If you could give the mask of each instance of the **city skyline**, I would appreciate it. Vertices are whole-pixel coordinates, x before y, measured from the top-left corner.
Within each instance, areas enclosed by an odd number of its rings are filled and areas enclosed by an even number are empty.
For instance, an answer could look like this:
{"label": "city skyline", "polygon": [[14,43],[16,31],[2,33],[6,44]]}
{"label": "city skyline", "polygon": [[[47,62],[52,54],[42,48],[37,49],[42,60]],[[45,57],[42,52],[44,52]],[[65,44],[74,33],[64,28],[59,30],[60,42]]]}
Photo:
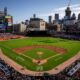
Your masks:
{"label": "city skyline", "polygon": [[[57,13],[61,14],[60,15],[60,18],[63,18],[64,16],[65,10],[69,2],[69,0],[60,0],[62,1],[56,0],[43,0],[45,1],[41,0],[33,0],[35,1],[29,0],[19,0],[15,1],[17,0],[10,1],[12,0],[7,0],[7,3],[6,0],[0,0],[0,10],[4,10],[2,9],[6,6],[8,9],[8,13],[12,15],[14,19],[14,23],[23,21],[27,19],[28,19],[33,16],[34,12],[37,16],[38,17],[42,18],[47,21],[49,15],[52,15],[54,18],[54,14]],[[80,2],[79,0],[72,0],[71,3],[71,7],[70,5],[72,12],[74,12],[76,15],[77,17],[78,13],[80,13],[80,6],[79,2]]]}

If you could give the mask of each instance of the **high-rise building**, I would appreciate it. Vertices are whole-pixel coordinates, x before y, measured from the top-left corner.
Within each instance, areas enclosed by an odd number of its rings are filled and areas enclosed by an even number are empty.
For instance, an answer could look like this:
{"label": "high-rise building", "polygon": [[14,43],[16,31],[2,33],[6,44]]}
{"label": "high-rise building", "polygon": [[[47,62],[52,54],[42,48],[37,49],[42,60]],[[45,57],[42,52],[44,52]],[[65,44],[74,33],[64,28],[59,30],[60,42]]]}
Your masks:
{"label": "high-rise building", "polygon": [[59,20],[59,14],[55,14],[55,20]]}
{"label": "high-rise building", "polygon": [[67,7],[66,11],[65,9],[65,16],[69,17],[70,19],[71,15],[71,12],[70,7]]}
{"label": "high-rise building", "polygon": [[52,16],[49,16],[49,23],[52,23]]}
{"label": "high-rise building", "polygon": [[7,7],[5,7],[4,10],[4,15],[7,16]]}
{"label": "high-rise building", "polygon": [[36,18],[36,14],[33,14],[33,18]]}
{"label": "high-rise building", "polygon": [[29,25],[29,20],[25,20],[25,24],[28,25]]}
{"label": "high-rise building", "polygon": [[6,8],[5,6],[4,11],[0,11],[0,17],[2,17],[7,15],[7,6]]}
{"label": "high-rise building", "polygon": [[78,20],[80,20],[80,12],[78,15]]}
{"label": "high-rise building", "polygon": [[74,12],[72,15],[72,19],[75,20],[76,20],[76,16]]}

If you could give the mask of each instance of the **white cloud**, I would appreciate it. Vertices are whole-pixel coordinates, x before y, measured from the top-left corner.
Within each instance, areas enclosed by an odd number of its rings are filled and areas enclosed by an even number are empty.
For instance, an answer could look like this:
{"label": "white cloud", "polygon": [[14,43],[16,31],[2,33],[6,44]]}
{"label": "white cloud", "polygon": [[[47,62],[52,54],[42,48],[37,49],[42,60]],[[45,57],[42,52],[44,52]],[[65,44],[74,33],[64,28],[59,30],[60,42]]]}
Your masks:
{"label": "white cloud", "polygon": [[[70,7],[71,9],[75,9],[78,8],[76,9],[80,8],[80,4],[74,4],[76,5],[71,5]],[[63,7],[53,10],[56,11],[62,11],[66,9],[66,5],[65,7]]]}
{"label": "white cloud", "polygon": [[[41,17],[45,17],[44,18],[49,16],[50,15],[54,16],[55,13],[59,13],[60,18],[63,18],[65,14],[65,9],[68,7],[64,6],[65,7],[61,7],[53,10],[53,12],[51,12],[44,14],[46,13],[38,15]],[[74,4],[76,5],[71,5],[70,7],[72,11],[72,13],[75,13],[77,17],[80,12],[80,4]]]}

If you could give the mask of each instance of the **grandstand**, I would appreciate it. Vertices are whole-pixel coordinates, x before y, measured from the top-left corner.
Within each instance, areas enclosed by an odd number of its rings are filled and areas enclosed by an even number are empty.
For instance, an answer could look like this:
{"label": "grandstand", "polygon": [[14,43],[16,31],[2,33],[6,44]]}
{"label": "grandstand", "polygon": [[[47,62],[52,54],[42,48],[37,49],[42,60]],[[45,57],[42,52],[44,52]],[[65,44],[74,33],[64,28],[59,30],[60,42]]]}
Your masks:
{"label": "grandstand", "polygon": [[[0,80],[72,80],[70,79],[75,80],[80,80],[80,67],[79,63],[80,65],[80,59],[75,61],[74,63],[67,68],[61,72],[57,74],[53,75],[47,74],[49,73],[44,73],[43,76],[34,76],[28,75],[24,75],[18,72],[13,68],[11,67],[2,60],[0,58]],[[78,66],[79,65],[78,69],[77,67],[76,69],[77,70],[71,73],[71,71],[70,73],[72,74],[70,75],[69,76],[69,70],[70,72],[73,68],[75,68],[75,66]],[[2,69],[2,67],[3,67],[3,68]]]}
{"label": "grandstand", "polygon": [[24,36],[14,34],[8,33],[0,33],[0,41],[12,39],[23,38]]}

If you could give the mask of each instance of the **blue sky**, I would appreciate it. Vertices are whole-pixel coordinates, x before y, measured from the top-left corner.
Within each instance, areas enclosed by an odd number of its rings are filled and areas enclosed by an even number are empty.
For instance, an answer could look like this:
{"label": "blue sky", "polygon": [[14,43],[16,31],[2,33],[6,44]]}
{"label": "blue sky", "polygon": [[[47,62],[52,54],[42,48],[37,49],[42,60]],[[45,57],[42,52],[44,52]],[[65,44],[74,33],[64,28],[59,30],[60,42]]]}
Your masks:
{"label": "blue sky", "polygon": [[[61,19],[64,14],[64,11],[66,7],[68,4],[69,0],[0,0],[0,10],[2,10],[5,6],[8,7],[8,13],[12,15],[14,19],[14,22],[18,22],[23,21],[30,18],[34,13],[39,17],[43,18],[43,19],[47,20],[48,16],[51,15],[54,17],[54,13],[60,13],[60,15]],[[80,11],[80,0],[72,0],[71,5],[72,8],[75,13],[78,14]],[[78,9],[78,11],[75,11],[75,9]]]}

